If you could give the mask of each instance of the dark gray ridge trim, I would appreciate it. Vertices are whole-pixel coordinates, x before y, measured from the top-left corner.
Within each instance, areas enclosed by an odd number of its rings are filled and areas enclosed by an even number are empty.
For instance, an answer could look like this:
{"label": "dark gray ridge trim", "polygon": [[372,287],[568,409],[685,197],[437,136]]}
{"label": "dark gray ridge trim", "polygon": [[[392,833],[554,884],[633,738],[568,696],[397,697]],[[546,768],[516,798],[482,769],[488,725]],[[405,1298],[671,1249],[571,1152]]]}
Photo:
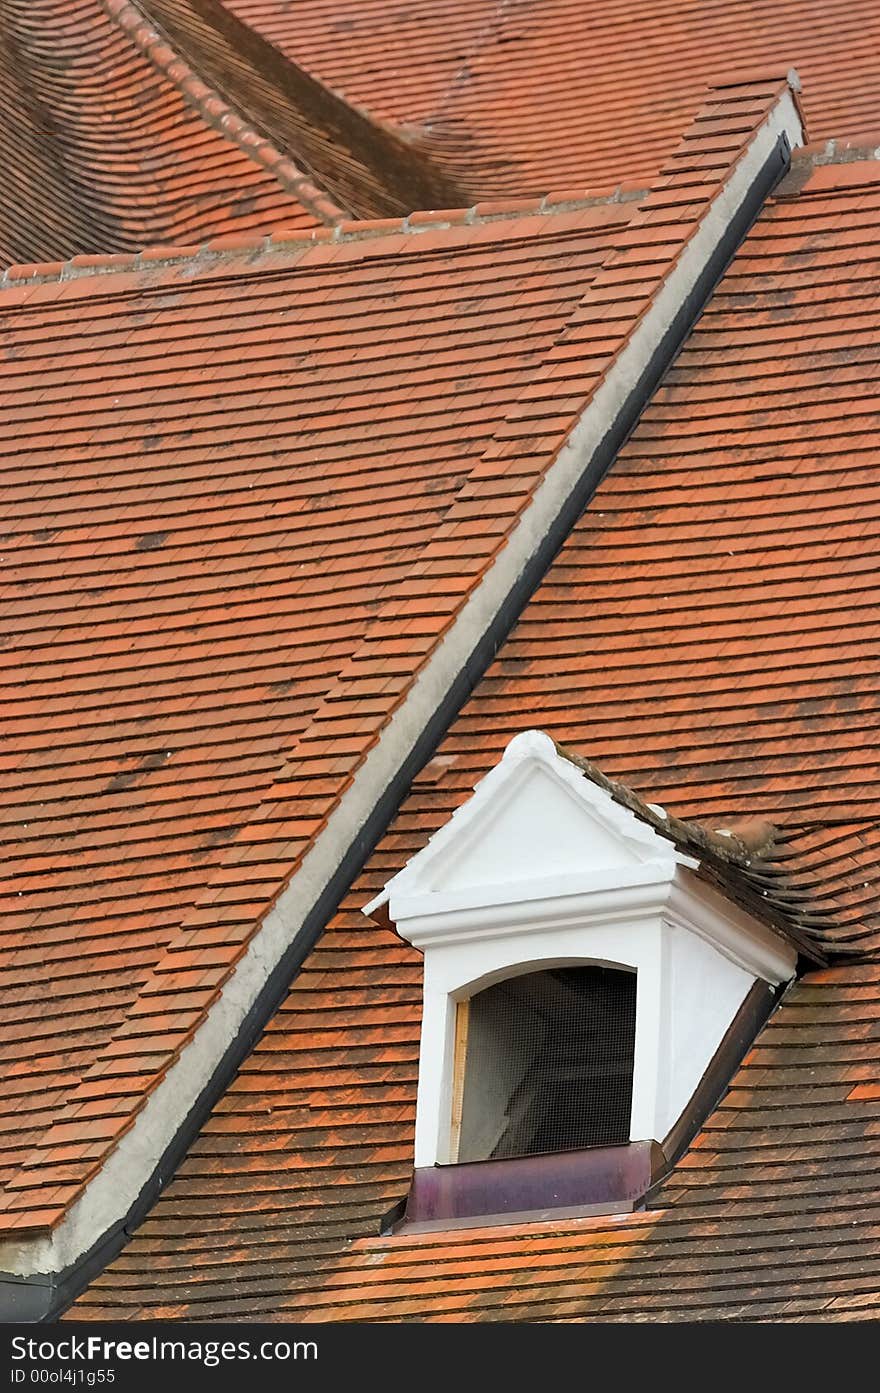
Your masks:
{"label": "dark gray ridge trim", "polygon": [[[116,1256],[177,1169],[213,1109],[289,989],[290,983],[404,799],[414,776],[433,753],[531,597],[643,411],[768,196],[790,163],[790,144],[782,132],[746,191],[741,203],[638,379],[543,537],[432,714],[340,860],[337,869],[303,920],[302,926],[270,974],[237,1033],[121,1224],[111,1226],[89,1251],[52,1279],[38,1273],[25,1279],[53,1292],[40,1319],[53,1320],[71,1304],[94,1276]],[[11,1305],[6,1304],[9,1286],[0,1272],[0,1321],[15,1320]]]}
{"label": "dark gray ridge trim", "polygon": [[673,1174],[676,1164],[725,1094],[741,1062],[771,1015],[789,983],[770,991],[766,982],[758,980],[750,989],[706,1069],[702,1078],[681,1116],[662,1143],[662,1148],[667,1163],[663,1176],[652,1185],[646,1196],[647,1207],[651,1207],[663,1185]]}
{"label": "dark gray ridge trim", "polygon": [[0,1309],[4,1323],[31,1324],[42,1322],[52,1318],[50,1314],[55,1296],[55,1284],[48,1279],[0,1276]]}

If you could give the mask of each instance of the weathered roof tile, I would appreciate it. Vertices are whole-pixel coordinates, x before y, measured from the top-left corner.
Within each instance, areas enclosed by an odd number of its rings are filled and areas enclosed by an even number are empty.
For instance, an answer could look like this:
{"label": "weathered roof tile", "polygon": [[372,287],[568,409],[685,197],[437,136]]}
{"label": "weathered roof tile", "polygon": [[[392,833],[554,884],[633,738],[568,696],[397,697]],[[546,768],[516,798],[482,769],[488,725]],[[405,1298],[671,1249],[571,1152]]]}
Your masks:
{"label": "weathered roof tile", "polygon": [[[183,1318],[406,1319],[838,1319],[870,1312],[876,1300],[878,1070],[880,797],[876,752],[876,570],[875,441],[869,430],[840,428],[852,411],[877,409],[875,261],[880,266],[876,219],[866,218],[857,256],[846,252],[853,215],[880,206],[880,184],[858,189],[845,170],[838,185],[800,194],[785,186],[759,219],[628,443],[431,764],[430,784],[417,780],[395,823],[173,1181],[121,1257],[75,1305],[78,1318],[154,1316],[169,1308]],[[420,958],[389,931],[359,918],[357,911],[466,797],[515,732],[537,723],[654,802],[713,829],[760,816],[779,828],[773,854],[793,895],[835,921],[827,943],[842,961],[800,979],[755,1042],[728,1094],[648,1210],[637,1215],[423,1235],[376,1238],[379,1221],[410,1184],[420,1019]],[[861,349],[813,307],[823,286],[829,298],[845,292],[868,331]],[[294,1181],[267,1175],[266,1146],[273,1157],[299,1154]]]}

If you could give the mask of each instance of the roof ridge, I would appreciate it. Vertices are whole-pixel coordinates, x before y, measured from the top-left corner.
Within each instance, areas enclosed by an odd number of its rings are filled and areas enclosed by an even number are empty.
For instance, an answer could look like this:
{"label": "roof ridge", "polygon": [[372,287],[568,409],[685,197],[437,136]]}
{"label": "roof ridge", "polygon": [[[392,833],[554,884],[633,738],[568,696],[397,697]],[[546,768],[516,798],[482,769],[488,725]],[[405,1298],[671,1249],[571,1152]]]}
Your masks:
{"label": "roof ridge", "polygon": [[[354,220],[348,218],[320,228],[224,234],[199,244],[153,246],[136,253],[77,254],[68,260],[13,264],[0,273],[0,293],[27,285],[51,284],[115,273],[128,273],[235,256],[264,254],[322,244],[348,244],[360,241],[479,226],[495,222],[513,222],[538,215],[551,215],[631,202],[636,203],[648,192],[634,183],[622,183],[607,191],[570,189],[553,192],[538,198],[485,201],[465,208],[417,211],[401,218]],[[109,4],[129,4],[131,0],[100,0]]]}
{"label": "roof ridge", "polygon": [[843,136],[810,142],[793,153],[792,163],[811,163],[815,165],[838,164],[867,161],[876,161],[880,156],[880,126],[874,130],[862,132],[849,136]]}
{"label": "roof ridge", "polygon": [[557,752],[618,803],[683,852],[697,857],[701,861],[700,875],[716,884],[727,897],[739,901],[747,911],[786,935],[803,953],[821,963],[825,958],[824,946],[818,941],[819,935],[835,927],[827,914],[799,907],[776,854],[784,829],[758,814],[748,819],[713,816],[696,820],[680,818],[659,804],[647,802],[629,785],[610,778],[592,761],[566,745],[553,740]]}
{"label": "roof ridge", "polygon": [[206,123],[239,147],[249,158],[269,171],[287,191],[293,194],[303,206],[324,224],[331,226],[348,218],[349,214],[311,180],[290,157],[284,154],[234,110],[226,98],[203,81],[150,16],[141,9],[139,0],[98,0],[108,16],[181,93],[188,104],[197,110]]}

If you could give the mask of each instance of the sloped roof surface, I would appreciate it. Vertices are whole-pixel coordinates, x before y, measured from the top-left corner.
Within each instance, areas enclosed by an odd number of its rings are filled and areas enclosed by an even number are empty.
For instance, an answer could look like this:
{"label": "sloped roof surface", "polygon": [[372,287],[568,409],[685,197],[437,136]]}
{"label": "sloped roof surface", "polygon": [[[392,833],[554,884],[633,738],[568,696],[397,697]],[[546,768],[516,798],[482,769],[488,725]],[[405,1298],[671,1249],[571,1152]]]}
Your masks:
{"label": "sloped roof surface", "polygon": [[166,45],[133,5],[113,0],[0,0],[0,128],[5,194],[0,206],[0,264],[64,260],[74,255],[134,251],[160,243],[190,243],[210,236],[258,228],[319,226],[324,220],[316,191],[280,153],[255,137]]}
{"label": "sloped roof surface", "polygon": [[877,1184],[880,1052],[872,1029],[880,996],[880,970],[875,963],[807,975],[793,988],[762,1034],[698,1142],[657,1195],[654,1209],[634,1216],[433,1235],[422,1238],[367,1239],[326,1273],[319,1293],[287,1308],[315,1319],[688,1320],[836,1320],[877,1316],[877,1244],[880,1197]]}
{"label": "sloped roof surface", "polygon": [[804,885],[817,907],[837,896],[848,947],[876,947],[877,698],[876,543],[877,302],[874,294],[880,261],[875,221],[880,202],[880,164],[871,159],[822,165],[803,159],[758,221],[585,516],[460,725],[461,763],[471,741],[492,739],[493,758],[530,712],[610,774],[686,818],[709,819],[760,814],[785,828],[793,851],[804,852]]}
{"label": "sloped roof surface", "polygon": [[[540,1318],[854,1314],[876,1304],[877,1157],[878,831],[876,554],[878,526],[876,451],[880,165],[867,159],[826,165],[804,158],[762,215],[620,457],[436,757],[424,768],[398,818],[172,1182],[124,1252],[75,1305],[78,1318],[136,1316],[354,1318]],[[863,959],[803,978],[765,1028],[726,1098],[661,1193],[661,1211],[618,1219],[377,1240],[379,1220],[406,1192],[412,1168],[422,959],[390,932],[366,921],[358,910],[463,800],[516,731],[537,724],[672,812],[720,826],[736,815],[776,822],[794,886],[838,920],[837,953]]]}
{"label": "sloped roof surface", "polygon": [[[291,239],[220,239],[201,253],[7,274],[0,298],[1,367],[8,389],[4,570],[8,587],[5,785],[10,873],[3,964],[13,1031],[5,1038],[2,1228],[32,1237],[56,1230],[121,1143],[158,1092],[167,1101],[178,1085],[168,1072],[221,1018],[225,989],[262,932],[267,913],[317,844],[340,862],[335,833],[350,789],[405,703],[486,575],[506,553],[570,434],[639,330],[660,334],[655,298],[736,177],[779,166],[779,120],[796,120],[787,82],[772,78],[710,92],[657,187],[637,200],[540,200],[507,215],[495,205],[403,222],[353,225]],[[47,1024],[43,1002],[50,979],[56,1008]],[[34,1061],[26,1079],[15,1068],[22,1056]],[[386,784],[367,787],[372,808]]]}
{"label": "sloped roof surface", "polygon": [[[94,1164],[209,998],[216,973],[237,955],[321,818],[289,789],[270,796],[288,755],[359,643],[384,622],[401,658],[396,680],[389,650],[375,694],[335,745],[313,737],[321,791],[334,795],[417,665],[401,639],[420,645],[421,616],[444,584],[458,600],[481,572],[464,545],[448,550],[437,577],[413,572],[506,416],[559,337],[633,207],[615,200],[596,205],[464,223],[397,234],[363,225],[347,238],[203,254],[39,282],[9,280],[0,294],[0,389],[3,395],[3,790],[6,874],[2,942],[3,1039],[0,1043],[4,1182],[38,1146],[10,1206],[21,1222],[40,1225]],[[554,417],[536,451],[534,469],[551,457],[563,425]]]}
{"label": "sloped roof surface", "polygon": [[[187,56],[200,75],[228,98],[278,149],[287,152],[328,194],[333,205],[361,218],[393,216],[419,209],[460,207],[463,202],[456,183],[436,167],[427,151],[418,150],[377,118],[364,115],[312,76],[290,55],[283,54],[254,29],[240,21],[220,0],[140,0],[179,54]],[[313,203],[321,205],[326,201],[319,196]]]}
{"label": "sloped roof surface", "polygon": [[486,42],[508,6],[495,0],[341,0],[298,0],[294,6],[282,0],[223,0],[225,7],[334,89],[380,118],[387,118],[403,126],[425,122],[439,109],[475,46]]}
{"label": "sloped roof surface", "polygon": [[795,64],[804,84],[807,127],[812,140],[838,137],[873,128],[880,99],[880,12],[874,0],[578,0],[465,0],[451,4],[381,4],[374,0],[302,0],[293,7],[278,0],[225,0],[226,4],[333,87],[379,114],[422,129],[412,135],[467,191],[536,193],[564,184],[601,185],[621,179],[651,180],[707,83],[759,69],[782,71]]}
{"label": "sloped roof surface", "polygon": [[[876,1038],[880,967],[869,963],[810,974],[797,983],[762,1033],[724,1100],[647,1212],[612,1217],[375,1238],[383,1203],[406,1189],[412,1152],[412,1094],[416,1069],[418,966],[407,980],[389,945],[373,969],[366,942],[347,954],[339,931],[316,959],[312,988],[293,995],[168,1191],[122,1255],[71,1310],[76,1318],[258,1319],[267,1314],[293,1320],[835,1320],[872,1317],[877,1311],[879,1048]],[[340,995],[336,1016],[318,1008],[318,972],[344,967],[357,973]],[[359,985],[370,981],[373,1015],[355,1005]]]}

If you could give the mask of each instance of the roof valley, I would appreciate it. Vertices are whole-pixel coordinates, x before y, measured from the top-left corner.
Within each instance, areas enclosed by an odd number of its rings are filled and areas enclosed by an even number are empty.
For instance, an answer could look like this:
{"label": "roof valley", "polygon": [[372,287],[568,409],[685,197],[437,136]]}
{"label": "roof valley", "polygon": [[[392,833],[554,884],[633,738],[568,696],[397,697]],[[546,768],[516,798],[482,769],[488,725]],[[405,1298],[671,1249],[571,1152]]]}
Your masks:
{"label": "roof valley", "polygon": [[[199,71],[283,151],[311,170],[309,176],[287,176],[294,192],[304,191],[303,200],[329,222],[351,214],[361,218],[398,215],[420,208],[459,206],[463,201],[453,180],[393,129],[368,118],[283,54],[217,0],[136,0],[164,30],[179,52],[187,56]],[[291,169],[290,158],[280,160],[275,150],[270,157],[279,175]],[[246,130],[236,134],[248,148],[266,146]],[[101,0],[121,13],[132,8],[132,0]],[[231,133],[238,118],[218,113],[221,129]],[[308,179],[318,182],[327,193],[320,193]]]}

